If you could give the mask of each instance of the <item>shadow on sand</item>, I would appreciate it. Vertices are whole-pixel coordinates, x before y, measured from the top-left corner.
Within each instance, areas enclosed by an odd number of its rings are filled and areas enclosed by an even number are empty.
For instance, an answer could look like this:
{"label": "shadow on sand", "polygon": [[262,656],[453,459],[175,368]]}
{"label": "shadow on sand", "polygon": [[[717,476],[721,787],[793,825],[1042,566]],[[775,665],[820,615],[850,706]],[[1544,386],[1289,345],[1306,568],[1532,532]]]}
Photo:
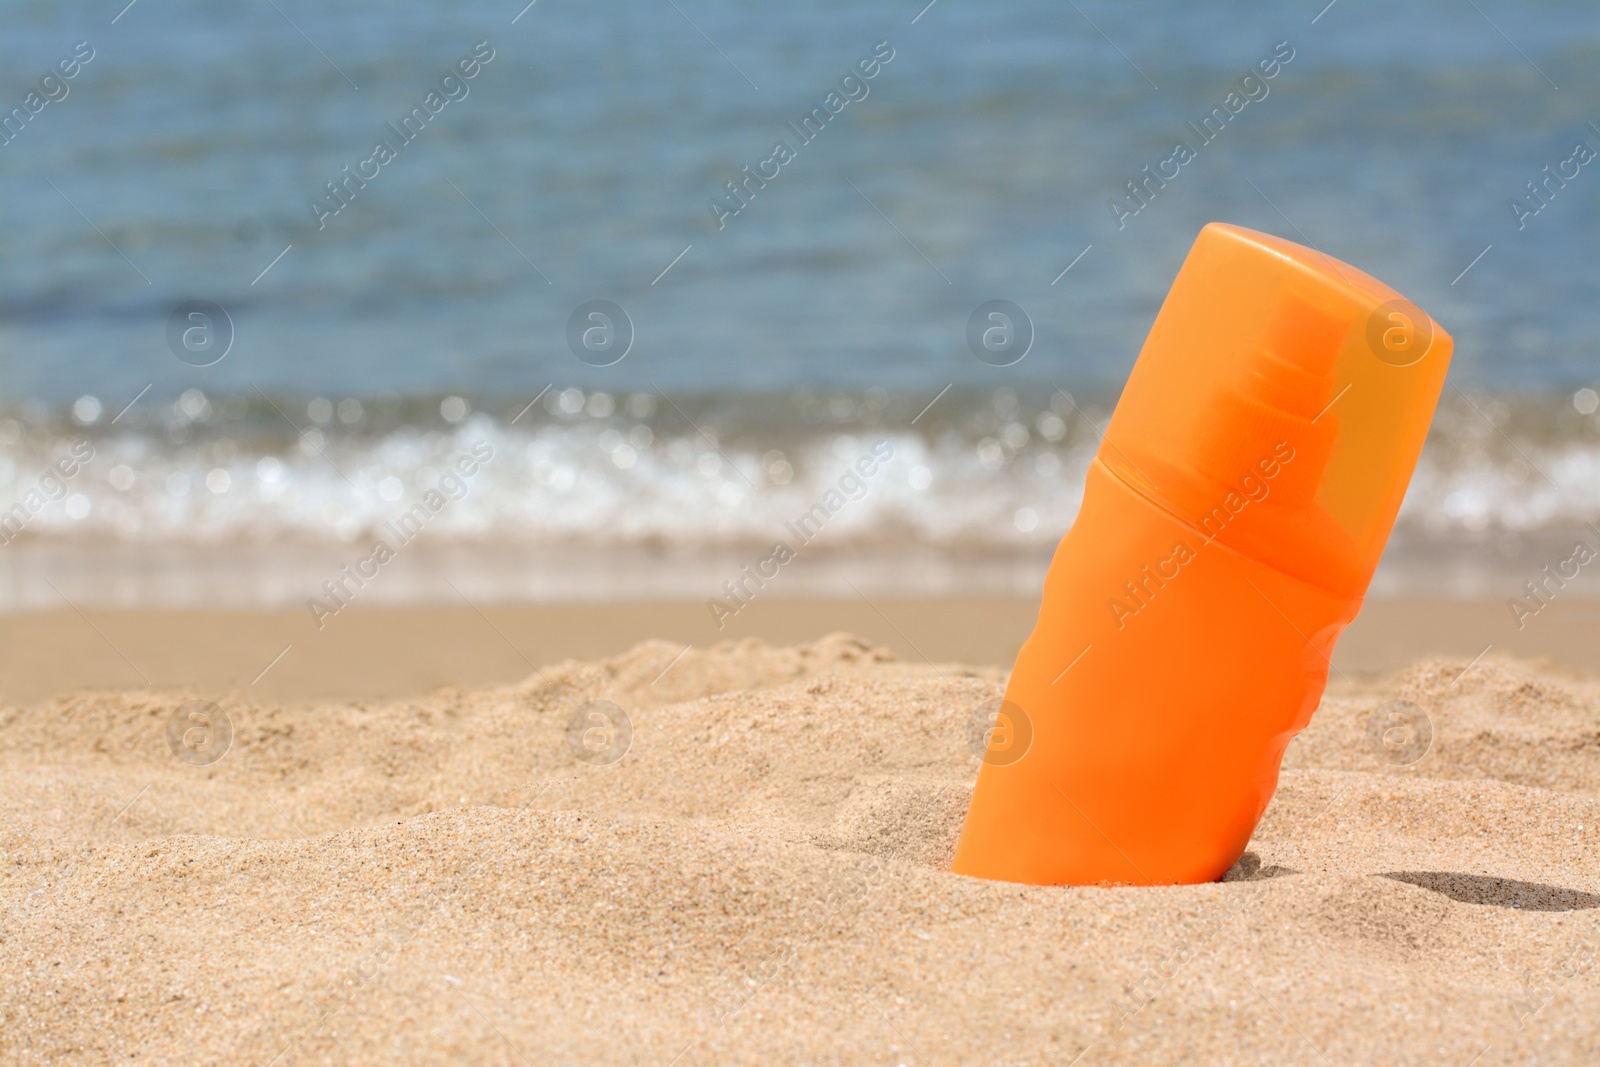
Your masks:
{"label": "shadow on sand", "polygon": [[1537,883],[1452,872],[1403,871],[1399,872],[1384,872],[1382,876],[1437,892],[1462,902],[1534,911],[1564,911],[1600,908],[1600,895]]}

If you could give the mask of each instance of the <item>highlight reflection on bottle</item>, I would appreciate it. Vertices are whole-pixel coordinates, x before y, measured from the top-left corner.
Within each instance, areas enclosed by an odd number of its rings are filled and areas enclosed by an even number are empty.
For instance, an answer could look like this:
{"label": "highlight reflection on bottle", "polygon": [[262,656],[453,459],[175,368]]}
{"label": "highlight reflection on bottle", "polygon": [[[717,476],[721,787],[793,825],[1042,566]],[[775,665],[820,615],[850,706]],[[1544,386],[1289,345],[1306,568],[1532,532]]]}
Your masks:
{"label": "highlight reflection on bottle", "polygon": [[[1441,390],[1453,344],[1449,336],[1385,284],[1307,247],[1215,222],[1202,230],[1159,312],[1087,476],[1082,508],[1050,564],[1038,623],[1019,655],[1004,698],[1028,717],[1033,741],[1021,760],[984,760],[954,860],[956,873],[1034,884],[1171,884],[1216,880],[1238,859],[1276,786],[1283,751],[1321,701],[1335,639],[1357,613],[1410,479]],[[1394,330],[1396,307],[1416,329]]]}

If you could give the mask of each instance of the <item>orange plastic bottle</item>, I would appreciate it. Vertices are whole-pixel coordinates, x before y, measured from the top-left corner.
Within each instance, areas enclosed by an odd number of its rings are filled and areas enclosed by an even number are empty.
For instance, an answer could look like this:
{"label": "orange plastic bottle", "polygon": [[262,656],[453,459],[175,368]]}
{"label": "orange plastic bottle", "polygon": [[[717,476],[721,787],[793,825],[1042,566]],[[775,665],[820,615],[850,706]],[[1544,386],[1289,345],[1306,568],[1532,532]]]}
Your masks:
{"label": "orange plastic bottle", "polygon": [[[1162,306],[1089,470],[1081,510],[1050,564],[1037,625],[1019,654],[1001,710],[1014,728],[989,744],[952,867],[966,875],[1034,884],[1175,884],[1217,880],[1238,859],[1274,791],[1283,750],[1320,703],[1335,639],[1356,614],[1393,524],[1440,394],[1453,343],[1426,315],[1377,280],[1307,247],[1216,222],[1203,228]],[[997,752],[1032,733],[1026,752]]]}

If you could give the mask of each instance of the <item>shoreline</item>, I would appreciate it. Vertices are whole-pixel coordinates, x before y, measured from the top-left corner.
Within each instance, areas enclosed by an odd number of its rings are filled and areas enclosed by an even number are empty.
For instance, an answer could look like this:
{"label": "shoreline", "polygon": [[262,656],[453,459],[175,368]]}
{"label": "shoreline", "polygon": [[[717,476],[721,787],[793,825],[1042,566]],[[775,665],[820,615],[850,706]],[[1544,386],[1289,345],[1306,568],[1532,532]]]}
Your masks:
{"label": "shoreline", "polygon": [[[1007,670],[1033,625],[1037,597],[898,597],[873,595],[868,598],[756,599],[718,630],[703,602],[684,600],[547,604],[456,603],[452,605],[352,606],[318,629],[304,608],[247,610],[111,609],[81,606],[0,614],[0,700],[21,705],[84,689],[238,690],[277,700],[363,700],[420,696],[445,688],[514,683],[553,663],[614,657],[651,638],[698,650],[754,637],[776,646],[798,645],[842,630],[889,649],[906,665],[961,663]],[[1465,662],[1506,654],[1576,676],[1600,676],[1600,599],[1572,597],[1553,601],[1519,631],[1505,601],[1431,598],[1371,598],[1336,646],[1330,685],[1374,679],[1429,656],[1449,656]]]}

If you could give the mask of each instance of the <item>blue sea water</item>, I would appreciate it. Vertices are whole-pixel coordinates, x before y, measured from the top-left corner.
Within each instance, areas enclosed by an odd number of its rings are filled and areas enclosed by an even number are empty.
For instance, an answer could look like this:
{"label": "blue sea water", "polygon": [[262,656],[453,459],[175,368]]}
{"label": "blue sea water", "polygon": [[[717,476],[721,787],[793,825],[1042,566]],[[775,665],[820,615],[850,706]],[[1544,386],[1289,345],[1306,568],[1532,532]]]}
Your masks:
{"label": "blue sea water", "polygon": [[[1600,160],[1534,198],[1525,186],[1600,140],[1600,11],[1591,2],[1227,3],[736,3],[725,0],[218,4],[140,0],[134,3],[0,3],[0,112],[18,106],[81,41],[94,56],[0,147],[0,487],[12,496],[79,433],[107,455],[28,534],[167,541],[237,537],[357,538],[472,425],[502,441],[503,475],[435,536],[695,542],[748,541],[852,440],[893,432],[915,480],[862,512],[856,537],[937,543],[1051,543],[1070,521],[1094,431],[1057,400],[1057,388],[1103,413],[1114,399],[1183,254],[1204,222],[1223,219],[1306,242],[1379,276],[1427,308],[1457,339],[1452,382],[1478,399],[1443,415],[1403,522],[1422,532],[1491,536],[1600,517],[1600,431],[1590,399],[1600,377]],[[981,363],[966,342],[975,307],[1008,299],[1032,321],[1032,349],[1014,366]],[[180,361],[168,339],[174,309],[192,300],[225,308],[232,346],[209,367]],[[632,344],[621,361],[579,360],[568,342],[574,309],[600,299],[624,309]],[[480,41],[493,55],[406,144],[392,131]],[[1209,144],[1192,130],[1260,61],[1290,55]],[[1196,155],[1134,215],[1109,206],[1183,139]],[[397,150],[335,215],[311,207],[381,139]],[[793,155],[734,215],[710,206],[781,140]],[[833,91],[855,97],[809,142],[792,129]],[[875,76],[840,86],[877,49]]]}

